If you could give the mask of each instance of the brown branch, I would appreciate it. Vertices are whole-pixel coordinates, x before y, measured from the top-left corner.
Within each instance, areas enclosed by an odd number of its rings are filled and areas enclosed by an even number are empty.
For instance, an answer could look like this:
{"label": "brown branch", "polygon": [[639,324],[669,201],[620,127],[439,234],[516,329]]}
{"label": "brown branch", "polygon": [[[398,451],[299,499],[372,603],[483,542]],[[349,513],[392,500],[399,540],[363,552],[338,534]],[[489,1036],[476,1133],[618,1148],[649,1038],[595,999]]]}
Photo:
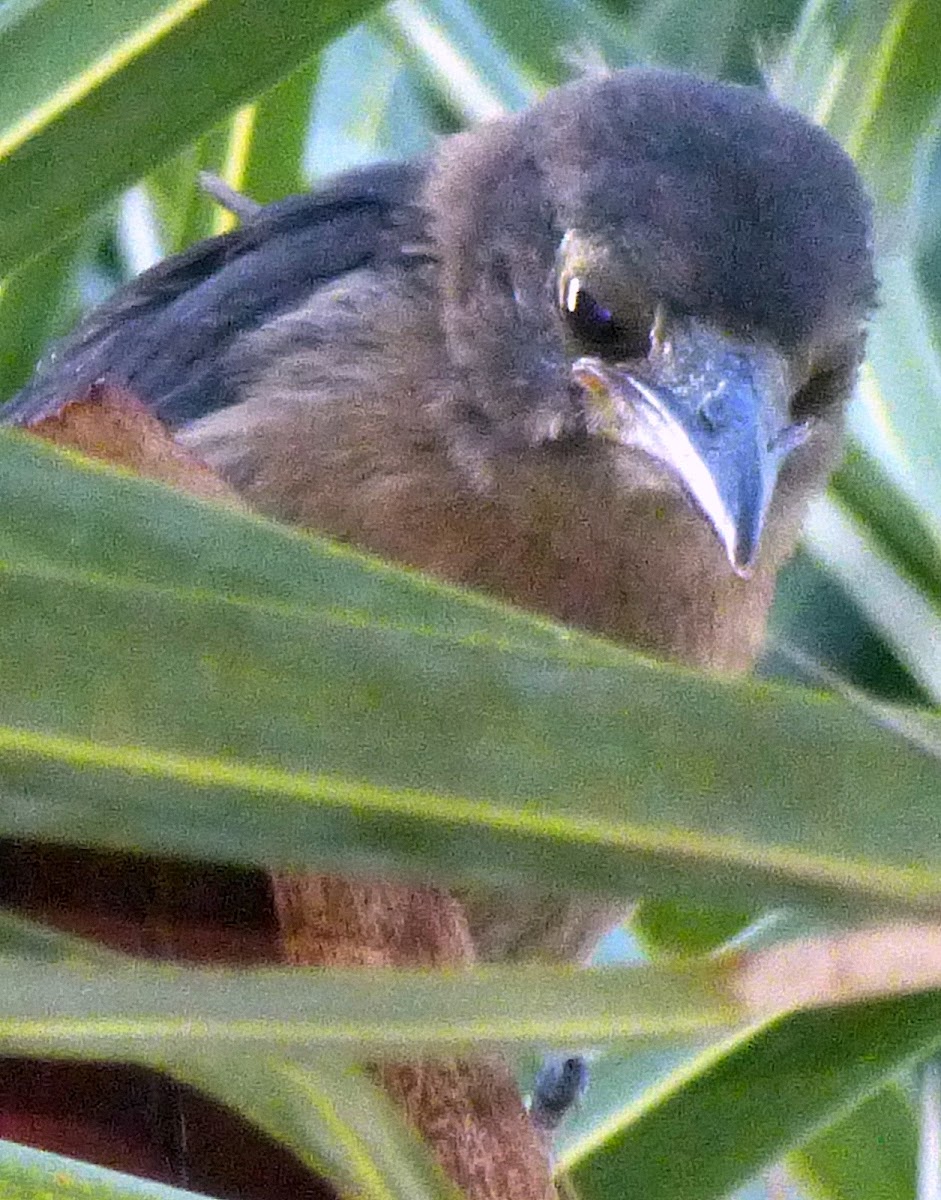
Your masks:
{"label": "brown branch", "polygon": [[[555,1193],[543,1144],[524,1110],[516,1084],[506,1064],[497,1057],[438,1060],[375,1066],[376,1075],[435,1153],[448,1175],[473,1200],[553,1200]],[[318,875],[276,875],[272,883],[287,961],[299,964],[333,966],[471,966],[476,958],[462,907],[446,890]]]}

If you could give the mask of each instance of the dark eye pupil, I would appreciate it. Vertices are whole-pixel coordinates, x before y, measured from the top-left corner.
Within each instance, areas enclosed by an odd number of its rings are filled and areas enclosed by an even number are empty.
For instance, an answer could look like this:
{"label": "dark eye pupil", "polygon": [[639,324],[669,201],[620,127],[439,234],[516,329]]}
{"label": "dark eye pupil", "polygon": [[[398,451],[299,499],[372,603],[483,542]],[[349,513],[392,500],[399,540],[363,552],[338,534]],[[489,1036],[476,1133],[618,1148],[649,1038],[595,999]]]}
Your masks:
{"label": "dark eye pupil", "polygon": [[583,352],[611,358],[641,358],[648,353],[650,341],[650,321],[642,318],[639,312],[633,320],[624,320],[624,313],[614,314],[613,310],[598,302],[577,277],[571,277],[564,286],[560,298],[560,307],[571,334]]}
{"label": "dark eye pupil", "polygon": [[570,318],[577,331],[593,339],[602,338],[614,329],[614,323],[612,311],[598,303],[585,289],[580,288],[576,294],[574,307],[570,309]]}
{"label": "dark eye pupil", "polygon": [[613,324],[613,317],[611,311],[598,303],[584,290],[579,293],[576,303],[575,315],[577,319],[596,328],[608,326]]}

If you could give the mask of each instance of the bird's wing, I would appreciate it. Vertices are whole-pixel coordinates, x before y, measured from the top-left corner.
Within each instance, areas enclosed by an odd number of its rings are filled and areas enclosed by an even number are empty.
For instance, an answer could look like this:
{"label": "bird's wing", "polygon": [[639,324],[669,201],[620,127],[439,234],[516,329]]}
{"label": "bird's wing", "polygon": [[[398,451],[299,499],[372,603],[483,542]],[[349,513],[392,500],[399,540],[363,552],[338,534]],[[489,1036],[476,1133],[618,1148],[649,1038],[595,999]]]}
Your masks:
{"label": "bird's wing", "polygon": [[65,401],[81,397],[99,380],[129,389],[174,428],[230,404],[234,398],[223,367],[227,351],[239,337],[297,305],[323,285],[357,269],[386,266],[404,257],[422,236],[421,215],[415,203],[425,173],[422,164],[385,164],[344,174],[323,191],[288,198],[265,207],[238,230],[199,243],[145,272],[89,317],[43,358],[32,381],[0,413],[3,422],[27,424],[55,410]]}

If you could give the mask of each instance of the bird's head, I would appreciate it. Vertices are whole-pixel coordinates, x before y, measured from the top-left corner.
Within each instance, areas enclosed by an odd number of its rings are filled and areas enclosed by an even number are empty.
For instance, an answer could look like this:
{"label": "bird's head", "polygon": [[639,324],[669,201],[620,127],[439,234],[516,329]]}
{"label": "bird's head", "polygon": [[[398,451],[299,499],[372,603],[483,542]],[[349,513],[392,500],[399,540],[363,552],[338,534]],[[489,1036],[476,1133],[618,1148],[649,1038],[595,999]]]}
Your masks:
{"label": "bird's head", "polygon": [[621,468],[626,487],[671,491],[703,517],[722,547],[729,571],[748,576],[762,552],[762,536],[782,491],[803,496],[821,484],[832,461],[862,348],[864,323],[874,299],[869,205],[852,162],[826,133],[757,91],[640,69],[561,88],[533,109],[445,143],[429,188],[442,254],[443,318],[452,361],[460,378],[457,423],[460,452],[484,474],[512,455],[601,455]]}

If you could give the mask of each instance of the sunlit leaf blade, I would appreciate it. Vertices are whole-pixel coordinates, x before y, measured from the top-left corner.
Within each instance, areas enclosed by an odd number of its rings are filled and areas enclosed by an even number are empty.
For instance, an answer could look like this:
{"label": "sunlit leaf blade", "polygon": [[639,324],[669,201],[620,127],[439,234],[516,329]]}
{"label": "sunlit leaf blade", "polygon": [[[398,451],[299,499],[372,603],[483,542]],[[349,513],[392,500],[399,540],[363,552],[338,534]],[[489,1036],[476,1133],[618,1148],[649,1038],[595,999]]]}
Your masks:
{"label": "sunlit leaf blade", "polygon": [[836,32],[833,22],[833,10],[826,0],[806,0],[783,46],[773,43],[763,46],[763,74],[765,83],[776,97],[819,123],[825,123],[845,70],[845,57],[836,53]]}
{"label": "sunlit leaf blade", "polygon": [[647,900],[639,901],[631,916],[631,930],[645,949],[658,954],[689,956],[711,952],[741,932],[754,918],[755,914],[744,910],[710,909],[682,903],[673,899]]}
{"label": "sunlit leaf blade", "polygon": [[[313,90],[319,73],[315,62],[306,64],[255,101],[239,108],[219,131],[215,161],[203,161],[200,168],[215,176],[250,208],[305,190],[301,167],[308,136]],[[213,198],[211,202],[212,218],[206,234],[221,234],[240,224],[243,215]],[[190,181],[196,193],[205,195],[206,188],[199,172]]]}
{"label": "sunlit leaf blade", "polygon": [[536,1048],[700,1038],[742,1023],[744,1009],[729,996],[726,970],[714,964],[577,971],[546,967],[484,967],[465,972],[266,969],[231,971],[79,962],[69,965],[8,957],[0,962],[0,1044],[5,1054],[35,1057],[92,1057],[161,1067],[197,1053],[317,1054],[325,1060],[417,1055],[431,1048],[444,1053],[479,1051],[486,1046]]}
{"label": "sunlit leaf blade", "polygon": [[932,598],[922,592],[883,555],[877,536],[868,536],[866,525],[857,520],[853,512],[831,498],[817,500],[811,507],[804,529],[805,542],[808,549],[842,584],[853,597],[860,609],[882,632],[885,639],[927,694],[937,701],[941,698],[941,640],[939,634],[938,613]]}
{"label": "sunlit leaf blade", "polygon": [[178,252],[199,239],[215,234],[220,211],[214,200],[200,187],[199,178],[202,171],[220,174],[224,164],[234,118],[230,117],[202,135],[187,147],[155,167],[146,178],[144,186],[153,208],[164,248],[167,254]]}
{"label": "sunlit leaf blade", "polygon": [[[6,271],[39,252],[113,192],[143,174],[241,102],[253,97],[300,65],[367,8],[369,4],[332,2],[312,5],[305,0],[178,0],[128,5],[127,0],[103,0],[91,9],[49,0],[0,38],[0,257],[0,270]],[[11,80],[32,73],[42,81],[25,112]],[[53,71],[43,61],[48,41],[68,48],[72,29],[85,54],[60,53]],[[108,154],[100,153],[100,130],[108,129]]]}
{"label": "sunlit leaf blade", "polygon": [[865,616],[843,587],[803,547],[780,574],[765,649],[757,671],[763,676],[833,690],[820,673],[821,667],[871,693],[904,704],[926,704],[927,696],[883,639],[876,624]]}
{"label": "sunlit leaf blade", "polygon": [[201,1194],[138,1178],[55,1154],[18,1145],[8,1141],[0,1141],[0,1192],[5,1200],[88,1200],[93,1197],[97,1200],[210,1200]]}
{"label": "sunlit leaf blade", "polygon": [[[821,119],[856,158],[875,200],[880,245],[887,249],[878,262],[882,301],[873,318],[859,399],[851,408],[850,426],[863,451],[884,478],[873,488],[871,471],[862,489],[858,462],[837,483],[838,493],[857,532],[843,539],[832,521],[825,535],[820,520],[810,536],[815,553],[830,566],[914,674],[936,698],[939,694],[933,647],[941,635],[937,617],[927,605],[938,600],[934,564],[941,541],[941,501],[936,466],[940,452],[937,415],[941,407],[941,370],[912,256],[913,221],[904,208],[913,202],[914,181],[925,135],[941,101],[936,62],[941,32],[933,5],[919,0],[898,0],[892,5],[857,4],[838,33],[830,22],[833,11],[818,3],[807,5],[804,22],[773,74],[779,94]],[[808,46],[829,42],[833,46],[830,74],[809,78],[804,63]],[[882,584],[873,588],[865,567],[869,538],[893,563],[881,562],[875,571]],[[885,514],[895,508],[896,534],[888,535]],[[911,580],[927,590],[923,597],[911,590]],[[906,519],[915,505],[919,516],[914,524]],[[867,528],[879,509],[881,514],[874,527]]]}
{"label": "sunlit leaf blade", "polygon": [[577,643],[579,654],[590,654],[593,661],[623,661],[622,651],[480,597],[469,596],[423,576],[391,568],[334,544],[307,537],[296,530],[251,517],[238,518],[86,461],[70,460],[34,439],[2,431],[0,441],[0,563],[45,563],[93,579],[124,579],[173,591],[196,591],[275,606],[285,614],[325,615],[431,631],[456,639],[471,639],[479,635],[507,638],[514,646],[558,651]]}
{"label": "sunlit leaf blade", "polygon": [[[407,1196],[415,1200],[439,1200],[451,1191],[416,1138],[407,1132],[399,1115],[371,1081],[345,1056],[335,1049],[318,1058],[293,1058],[280,1054],[187,1053],[174,1058],[165,1041],[153,1061],[178,1080],[195,1087],[238,1112],[295,1153],[317,1173],[329,1177],[346,1190],[383,1200],[390,1196]],[[118,971],[136,970],[127,958],[101,948],[92,942],[66,935],[0,911],[0,950],[6,961],[3,969],[19,970],[12,962],[57,963],[77,969],[75,979],[88,986],[88,970],[97,964]],[[35,993],[40,1008],[44,1001]]]}
{"label": "sunlit leaf blade", "polygon": [[881,221],[891,223],[894,243],[904,234],[903,213],[913,200],[913,183],[924,147],[923,142],[935,118],[941,91],[936,66],[941,48],[941,33],[933,0],[894,0],[890,3],[859,2],[839,8],[819,0],[808,0],[783,53],[773,58],[768,72],[777,95],[826,126],[857,161],[877,204]]}
{"label": "sunlit leaf blade", "polygon": [[305,64],[254,102],[243,107],[168,160],[158,165],[149,175],[145,185],[155,209],[166,253],[176,253],[195,241],[221,233],[238,223],[236,216],[220,206],[205,190],[200,178],[203,171],[218,177],[239,193],[256,202],[265,203],[306,189],[301,165],[308,136],[312,93],[317,77],[316,62]]}
{"label": "sunlit leaf blade", "polygon": [[758,1029],[726,1047],[706,1053],[625,1112],[583,1148],[570,1150],[561,1161],[582,1200],[594,1200],[616,1194],[644,1196],[645,1200],[719,1200],[789,1150],[807,1141],[821,1128],[873,1094],[906,1065],[934,1054],[941,1045],[940,1001],[937,993],[849,1008],[802,1013]]}
{"label": "sunlit leaf blade", "polygon": [[241,160],[241,169],[237,178],[228,180],[234,187],[258,202],[266,203],[303,190],[305,186],[302,167],[309,129],[313,96],[319,77],[319,63],[315,61],[304,65],[259,98],[252,106],[250,133]]}
{"label": "sunlit leaf blade", "polygon": [[211,509],[140,480],[71,464],[11,437],[0,476],[0,648],[5,666],[0,682],[0,833],[243,863],[402,870],[571,888],[624,897],[643,892],[706,896],[721,907],[788,897],[839,908],[931,910],[941,904],[941,867],[932,802],[941,774],[931,720],[915,731],[835,700],[757,683],[727,683],[646,662],[606,644],[550,627],[229,511]]}
{"label": "sunlit leaf blade", "polygon": [[416,157],[429,152],[438,135],[453,128],[453,117],[442,103],[428,103],[429,97],[439,98],[437,93],[427,87],[423,76],[403,63],[395,38],[390,36],[381,13],[334,41],[322,55],[305,168],[317,180],[342,170],[383,159]]}
{"label": "sunlit leaf blade", "polygon": [[84,79],[86,87],[95,83],[101,72],[116,69],[116,47],[126,46],[125,55],[134,53],[136,40],[143,36],[145,43],[183,21],[199,4],[175,3],[171,0],[128,0],[120,5],[106,2],[84,12],[82,20],[68,0],[35,0],[28,4],[4,4],[0,36],[0,63],[3,83],[0,87],[0,127],[8,136],[17,129],[22,137],[36,123],[41,124],[47,103],[69,85]]}
{"label": "sunlit leaf blade", "polygon": [[935,554],[941,537],[941,486],[936,465],[941,459],[941,436],[937,414],[941,409],[941,361],[934,346],[925,301],[920,295],[913,261],[901,255],[883,256],[879,269],[884,301],[873,320],[868,341],[868,362],[863,372],[860,399],[851,411],[851,428],[866,450],[879,460],[889,479],[921,508],[930,531]]}
{"label": "sunlit leaf blade", "polygon": [[[894,485],[876,461],[857,444],[851,444],[832,480],[831,490],[865,527],[872,544],[930,600],[939,605],[939,621],[941,621],[941,546],[934,527],[926,517],[925,511]],[[892,614],[885,612],[884,620],[887,625]]]}
{"label": "sunlit leaf blade", "polygon": [[540,0],[527,6],[525,17],[517,7],[502,0],[476,0],[472,8],[486,24],[494,40],[516,60],[520,74],[531,81],[540,91],[549,86],[566,82],[576,73],[624,66],[629,60],[630,25],[612,18],[599,5],[587,0]]}
{"label": "sunlit leaf blade", "polygon": [[91,941],[65,934],[7,911],[0,909],[0,956],[7,958],[17,958],[40,963],[107,963],[127,965],[128,959]]}
{"label": "sunlit leaf blade", "polygon": [[63,315],[70,312],[67,300],[75,261],[81,240],[73,237],[62,240],[4,280],[0,286],[0,404],[26,382],[46,342],[56,334],[64,332],[61,327]]}
{"label": "sunlit leaf blade", "polygon": [[758,82],[759,51],[768,44],[777,42],[790,27],[800,8],[799,0],[783,0],[770,4],[765,0],[724,0],[706,5],[688,6],[681,0],[655,0],[638,6],[634,20],[628,23],[630,42],[641,61],[663,62],[711,77],[738,79],[747,82]]}
{"label": "sunlit leaf blade", "polygon": [[795,1176],[806,1184],[811,1195],[822,1200],[907,1200],[916,1195],[917,1130],[911,1100],[897,1083],[892,1083],[866,1099],[849,1113],[844,1114],[788,1158],[788,1163]]}
{"label": "sunlit leaf blade", "polygon": [[896,0],[889,4],[860,3],[853,7],[845,50],[845,70],[839,91],[828,116],[828,125],[858,162],[883,213],[904,207],[911,200],[912,184],[921,150],[921,139],[936,116],[941,89],[937,66],[941,50],[941,29],[934,0]]}
{"label": "sunlit leaf blade", "polygon": [[407,1197],[411,1200],[458,1200],[455,1193],[393,1106],[361,1069],[340,1056],[326,1056],[319,1062],[277,1055],[213,1054],[166,1060],[168,1073],[231,1106],[291,1150],[320,1175],[327,1175],[344,1193],[379,1200]]}
{"label": "sunlit leaf blade", "polygon": [[419,67],[466,123],[498,116],[507,109],[521,109],[533,95],[512,61],[485,35],[472,11],[461,4],[422,3],[418,0],[391,0],[382,17],[386,29],[409,49]]}

